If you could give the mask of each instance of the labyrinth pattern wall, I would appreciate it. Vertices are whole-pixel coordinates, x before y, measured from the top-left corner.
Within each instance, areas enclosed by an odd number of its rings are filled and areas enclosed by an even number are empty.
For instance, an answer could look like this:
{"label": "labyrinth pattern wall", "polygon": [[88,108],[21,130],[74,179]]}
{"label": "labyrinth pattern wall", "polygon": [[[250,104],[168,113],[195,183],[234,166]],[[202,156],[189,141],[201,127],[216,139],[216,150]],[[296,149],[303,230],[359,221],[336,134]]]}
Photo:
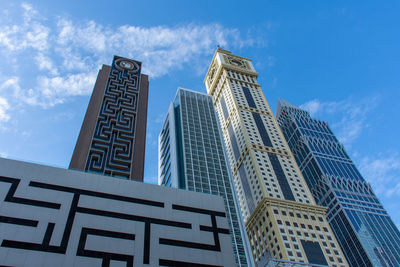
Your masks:
{"label": "labyrinth pattern wall", "polygon": [[173,189],[118,179],[110,179],[98,175],[0,159],[0,265],[13,266],[117,266],[172,266],[230,266],[234,265],[232,246],[222,198],[215,196]]}
{"label": "labyrinth pattern wall", "polygon": [[85,169],[86,171],[97,172],[112,176],[120,176],[129,178],[131,172],[131,168],[135,138],[135,122],[137,111],[141,66],[140,62],[135,61],[115,56],[113,62],[99,113],[97,119],[96,125],[87,160]]}

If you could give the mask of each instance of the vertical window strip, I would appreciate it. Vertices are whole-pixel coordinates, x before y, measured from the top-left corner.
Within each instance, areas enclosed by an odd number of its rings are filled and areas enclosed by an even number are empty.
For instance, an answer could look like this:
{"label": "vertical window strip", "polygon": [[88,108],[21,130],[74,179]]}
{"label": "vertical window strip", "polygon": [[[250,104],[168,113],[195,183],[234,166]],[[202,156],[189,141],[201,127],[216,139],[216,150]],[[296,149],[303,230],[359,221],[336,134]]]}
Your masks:
{"label": "vertical window strip", "polygon": [[295,201],[295,199],[289,184],[282,168],[278,158],[277,155],[276,155],[272,153],[268,153],[269,158],[272,166],[273,168],[279,184],[285,199]]}
{"label": "vertical window strip", "polygon": [[257,108],[255,102],[251,93],[249,89],[249,88],[242,86],[241,87],[243,91],[249,106],[249,107],[253,108]]}
{"label": "vertical window strip", "polygon": [[234,153],[235,159],[236,162],[240,156],[239,148],[237,142],[236,137],[233,130],[232,125],[233,124],[229,124],[228,128],[228,132],[231,143],[232,148]]}
{"label": "vertical window strip", "polygon": [[242,185],[244,193],[246,198],[246,202],[248,206],[250,214],[255,210],[255,206],[253,198],[251,193],[250,186],[248,182],[248,180],[244,167],[244,163],[242,163],[239,169],[239,175]]}
{"label": "vertical window strip", "polygon": [[221,96],[221,101],[220,99],[221,106],[223,113],[225,121],[226,121],[226,120],[228,117],[228,112],[226,104],[223,96]]}

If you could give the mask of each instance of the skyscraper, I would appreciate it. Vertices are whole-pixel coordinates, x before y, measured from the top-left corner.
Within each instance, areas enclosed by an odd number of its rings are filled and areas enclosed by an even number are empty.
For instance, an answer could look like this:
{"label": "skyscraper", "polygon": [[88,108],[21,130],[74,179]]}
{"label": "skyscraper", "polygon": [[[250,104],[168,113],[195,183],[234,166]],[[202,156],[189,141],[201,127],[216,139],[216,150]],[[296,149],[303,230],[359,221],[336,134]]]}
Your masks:
{"label": "skyscraper", "polygon": [[148,76],[141,73],[141,62],[125,58],[114,56],[112,66],[104,65],[99,72],[76,145],[72,157],[69,168],[99,173],[105,175],[123,177],[136,180],[143,181],[147,112],[148,88]]}
{"label": "skyscraper", "polygon": [[351,266],[400,266],[400,233],[383,207],[373,192],[371,187],[363,178],[341,144],[337,139],[326,122],[311,118],[309,113],[281,99],[278,103],[276,116],[282,130],[309,187],[318,204],[328,207],[327,218],[348,261]]}
{"label": "skyscraper", "polygon": [[240,216],[235,206],[235,196],[226,164],[225,157],[217,121],[211,96],[186,89],[179,88],[175,98],[170,106],[159,137],[159,184],[166,186],[223,196],[231,234],[235,259],[238,266],[248,266],[248,259],[246,258],[247,240]]}
{"label": "skyscraper", "polygon": [[274,261],[288,261],[337,266],[348,266],[340,248],[325,217],[326,207],[317,206],[292,155],[257,81],[258,75],[253,66],[251,60],[231,54],[231,52],[218,48],[214,56],[205,78],[205,83],[209,94],[213,96],[214,105],[221,125],[230,165],[232,171],[242,213],[245,221],[253,256],[256,262],[268,264]]}

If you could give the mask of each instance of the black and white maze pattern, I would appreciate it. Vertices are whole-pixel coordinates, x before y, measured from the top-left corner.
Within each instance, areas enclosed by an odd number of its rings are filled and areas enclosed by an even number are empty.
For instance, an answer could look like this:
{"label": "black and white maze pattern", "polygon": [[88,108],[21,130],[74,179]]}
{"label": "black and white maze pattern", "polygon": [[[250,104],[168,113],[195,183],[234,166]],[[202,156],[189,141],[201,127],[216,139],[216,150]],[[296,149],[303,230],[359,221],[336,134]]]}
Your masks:
{"label": "black and white maze pattern", "polygon": [[[9,248],[60,254],[71,254],[70,247],[77,247],[76,256],[101,259],[103,266],[109,266],[111,261],[117,261],[126,262],[126,266],[134,266],[134,249],[128,249],[132,254],[126,254],[86,249],[87,241],[89,237],[111,238],[128,241],[128,246],[134,246],[133,242],[142,242],[143,250],[142,261],[137,264],[142,265],[150,264],[151,253],[158,253],[151,251],[150,241],[155,239],[151,237],[152,233],[152,227],[159,226],[174,228],[192,229],[193,225],[191,223],[138,215],[133,213],[125,213],[108,210],[101,210],[87,205],[101,199],[108,201],[120,201],[119,205],[133,203],[149,207],[166,208],[163,202],[142,199],[58,185],[40,182],[31,180],[22,192],[35,188],[42,190],[42,194],[47,194],[51,191],[64,193],[69,195],[70,202],[66,203],[51,202],[35,199],[25,198],[18,193],[21,180],[16,178],[0,176],[0,186],[1,192],[6,192],[3,205],[7,202],[11,205],[13,210],[24,207],[38,207],[48,214],[53,210],[61,211],[64,204],[70,207],[64,207],[66,216],[63,221],[64,228],[58,245],[53,245],[52,238],[56,226],[55,218],[49,218],[45,222],[33,219],[21,218],[0,214],[0,224],[10,224],[20,227],[37,228],[40,223],[47,224],[41,242],[38,243],[4,238],[4,233],[0,232],[1,248]],[[219,228],[217,224],[217,217],[226,217],[224,212],[203,209],[175,204],[172,204],[172,210],[194,214],[209,216],[212,225],[199,225],[200,231],[212,233],[214,244],[192,242],[176,239],[157,237],[160,245],[188,248],[198,250],[221,252],[220,235],[229,235],[229,229]],[[94,228],[92,224],[83,226],[75,223],[77,216],[84,214],[94,216],[92,221],[98,220],[98,216],[142,223],[141,232],[131,233]],[[192,262],[188,262],[159,258],[158,263],[161,266],[218,266]],[[77,246],[70,245],[71,237],[73,232],[79,236]],[[82,201],[83,198],[90,198],[91,201]],[[137,240],[138,235],[144,238]]]}
{"label": "black and white maze pattern", "polygon": [[98,117],[86,165],[86,170],[103,173],[112,176],[121,176],[129,178],[131,170],[132,155],[135,133],[134,135],[137,103],[139,91],[138,85],[140,76],[140,72],[130,72],[117,70],[113,64],[107,84]]}

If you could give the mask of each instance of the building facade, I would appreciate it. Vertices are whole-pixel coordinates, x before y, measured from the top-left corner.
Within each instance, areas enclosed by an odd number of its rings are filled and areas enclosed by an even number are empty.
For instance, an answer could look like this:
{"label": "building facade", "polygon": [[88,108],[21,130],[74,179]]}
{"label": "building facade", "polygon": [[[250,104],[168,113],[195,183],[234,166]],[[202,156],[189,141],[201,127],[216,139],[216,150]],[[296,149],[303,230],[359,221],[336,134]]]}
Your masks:
{"label": "building facade", "polygon": [[238,212],[235,197],[227,167],[220,133],[213,105],[212,98],[208,95],[186,89],[179,88],[175,98],[171,104],[159,137],[159,184],[165,186],[179,188],[193,191],[222,196],[224,200],[233,244],[233,249],[237,266],[250,266],[246,257],[247,239],[242,221]]}
{"label": "building facade", "polygon": [[223,200],[220,196],[210,195],[120,179],[113,179],[97,174],[58,168],[0,158],[0,266],[7,266],[139,266],[235,266],[231,237]]}
{"label": "building facade", "polygon": [[328,206],[327,218],[348,261],[351,266],[400,266],[400,233],[388,214],[373,192],[371,186],[363,178],[341,144],[337,139],[326,122],[311,118],[308,112],[297,107],[281,99],[278,103],[276,116],[282,130],[309,187],[318,205]]}
{"label": "building facade", "polygon": [[129,59],[115,56],[111,66],[104,65],[99,72],[76,145],[73,153],[69,168],[79,170],[143,181],[147,115],[148,89],[148,76],[141,73],[141,62]]}
{"label": "building facade", "polygon": [[218,48],[211,63],[205,78],[207,91],[213,98],[214,105],[220,122],[229,160],[229,165],[232,172],[242,214],[245,221],[254,260],[259,263],[268,264],[269,261],[280,260],[300,263],[336,266],[347,266],[346,260],[325,217],[326,208],[316,204],[264,96],[260,86],[257,82],[258,75],[253,66],[251,60],[235,55],[228,51]]}

